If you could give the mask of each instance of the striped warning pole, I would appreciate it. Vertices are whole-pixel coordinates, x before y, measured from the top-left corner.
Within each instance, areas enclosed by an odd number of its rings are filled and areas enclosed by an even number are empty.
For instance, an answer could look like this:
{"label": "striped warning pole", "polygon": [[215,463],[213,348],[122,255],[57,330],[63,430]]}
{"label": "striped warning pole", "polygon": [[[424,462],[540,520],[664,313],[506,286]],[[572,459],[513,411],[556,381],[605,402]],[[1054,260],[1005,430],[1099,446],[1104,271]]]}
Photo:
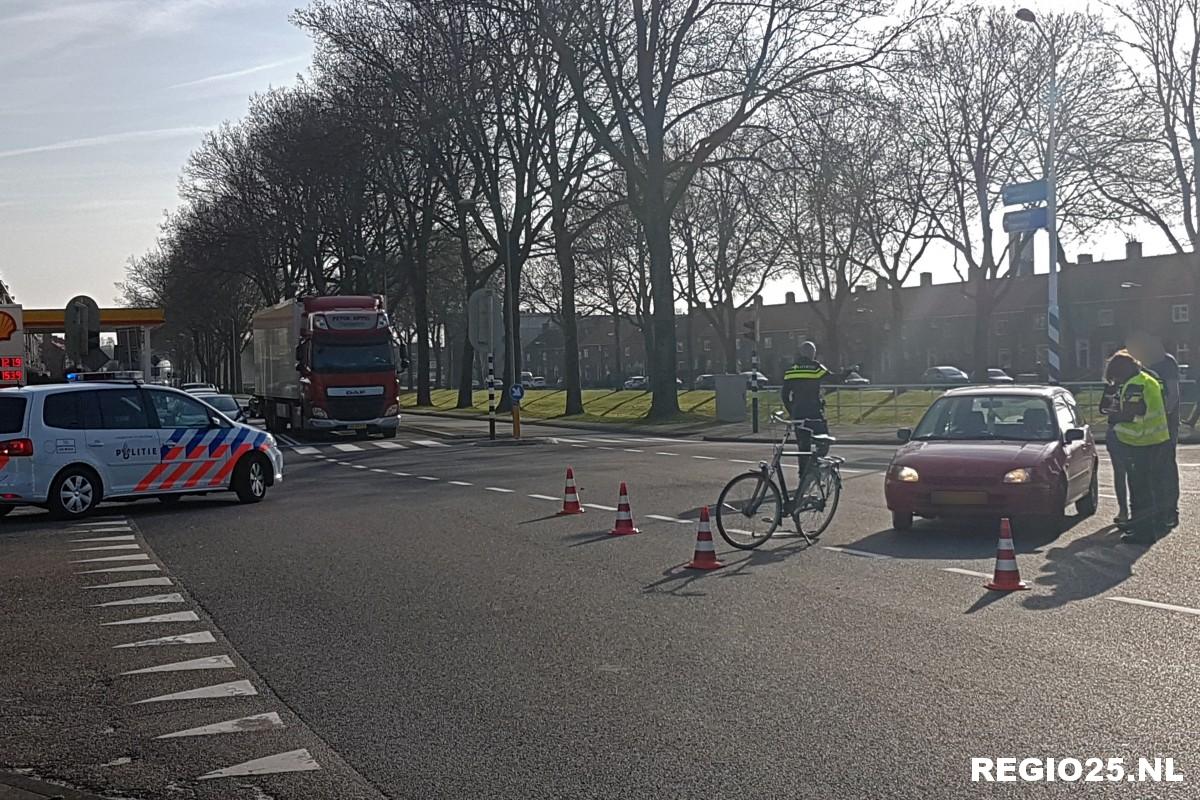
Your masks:
{"label": "striped warning pole", "polygon": [[496,438],[496,413],[495,394],[494,353],[489,351],[487,358],[488,368],[488,402],[489,424],[489,438],[494,441]]}

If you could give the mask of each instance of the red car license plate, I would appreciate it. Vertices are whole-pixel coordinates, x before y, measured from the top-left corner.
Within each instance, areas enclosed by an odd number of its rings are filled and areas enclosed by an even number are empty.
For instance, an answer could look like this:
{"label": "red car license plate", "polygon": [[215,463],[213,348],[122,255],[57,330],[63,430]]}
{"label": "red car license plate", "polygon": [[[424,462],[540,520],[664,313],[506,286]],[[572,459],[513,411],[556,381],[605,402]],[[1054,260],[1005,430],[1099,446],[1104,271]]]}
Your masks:
{"label": "red car license plate", "polygon": [[986,505],[988,501],[988,492],[970,491],[936,491],[931,493],[931,502],[936,505]]}

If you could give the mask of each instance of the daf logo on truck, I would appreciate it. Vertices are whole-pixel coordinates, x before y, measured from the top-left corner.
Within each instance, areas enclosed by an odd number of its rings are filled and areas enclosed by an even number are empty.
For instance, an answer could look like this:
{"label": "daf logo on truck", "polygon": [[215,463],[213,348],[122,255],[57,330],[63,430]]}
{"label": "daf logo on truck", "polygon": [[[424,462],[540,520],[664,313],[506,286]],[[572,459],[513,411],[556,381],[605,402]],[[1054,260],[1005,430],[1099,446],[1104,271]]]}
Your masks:
{"label": "daf logo on truck", "polygon": [[403,346],[393,340],[383,297],[375,296],[314,296],[288,301],[255,314],[252,324],[256,377],[255,394],[270,431],[351,432],[361,436],[377,433],[394,438],[400,421],[397,370],[404,362]]}

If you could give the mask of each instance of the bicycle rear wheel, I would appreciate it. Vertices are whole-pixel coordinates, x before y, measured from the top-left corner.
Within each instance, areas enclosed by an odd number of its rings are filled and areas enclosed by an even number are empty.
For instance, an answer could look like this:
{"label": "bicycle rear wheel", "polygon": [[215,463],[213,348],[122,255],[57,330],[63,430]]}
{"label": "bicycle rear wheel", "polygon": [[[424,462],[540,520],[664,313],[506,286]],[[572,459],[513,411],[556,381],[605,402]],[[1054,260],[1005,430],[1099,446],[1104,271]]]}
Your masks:
{"label": "bicycle rear wheel", "polygon": [[805,495],[795,499],[796,510],[794,516],[798,531],[811,537],[819,536],[828,527],[835,513],[840,499],[841,481],[839,473],[831,465],[821,464],[816,469],[816,477],[805,486]]}
{"label": "bicycle rear wheel", "polygon": [[716,522],[719,533],[728,544],[738,549],[749,550],[758,547],[772,535],[781,521],[782,503],[780,491],[772,479],[758,472],[749,472],[735,477],[722,490],[716,506]]}

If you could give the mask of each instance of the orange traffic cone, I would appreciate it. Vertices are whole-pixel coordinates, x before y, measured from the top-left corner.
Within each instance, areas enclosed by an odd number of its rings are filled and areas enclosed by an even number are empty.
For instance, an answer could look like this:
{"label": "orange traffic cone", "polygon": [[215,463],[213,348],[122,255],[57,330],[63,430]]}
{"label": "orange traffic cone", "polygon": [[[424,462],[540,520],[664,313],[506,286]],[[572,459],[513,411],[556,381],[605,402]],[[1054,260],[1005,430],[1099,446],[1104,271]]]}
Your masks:
{"label": "orange traffic cone", "polygon": [[558,515],[569,515],[585,513],[585,509],[580,504],[573,471],[569,465],[566,472],[566,482],[564,494],[563,508],[558,513]]}
{"label": "orange traffic cone", "polygon": [[697,536],[693,558],[686,566],[690,569],[707,570],[713,570],[725,566],[716,557],[710,526],[710,521],[708,507],[704,505],[701,509],[697,530]]}
{"label": "orange traffic cone", "polygon": [[1000,535],[994,572],[992,580],[984,585],[986,589],[997,591],[1008,591],[1025,590],[1029,588],[1020,578],[1018,567],[1015,558],[1015,553],[1009,519],[1004,517],[1001,521]]}
{"label": "orange traffic cone", "polygon": [[620,486],[617,516],[614,527],[610,532],[610,536],[636,534],[640,532],[634,525],[629,502],[627,490],[625,482],[621,482]]}

